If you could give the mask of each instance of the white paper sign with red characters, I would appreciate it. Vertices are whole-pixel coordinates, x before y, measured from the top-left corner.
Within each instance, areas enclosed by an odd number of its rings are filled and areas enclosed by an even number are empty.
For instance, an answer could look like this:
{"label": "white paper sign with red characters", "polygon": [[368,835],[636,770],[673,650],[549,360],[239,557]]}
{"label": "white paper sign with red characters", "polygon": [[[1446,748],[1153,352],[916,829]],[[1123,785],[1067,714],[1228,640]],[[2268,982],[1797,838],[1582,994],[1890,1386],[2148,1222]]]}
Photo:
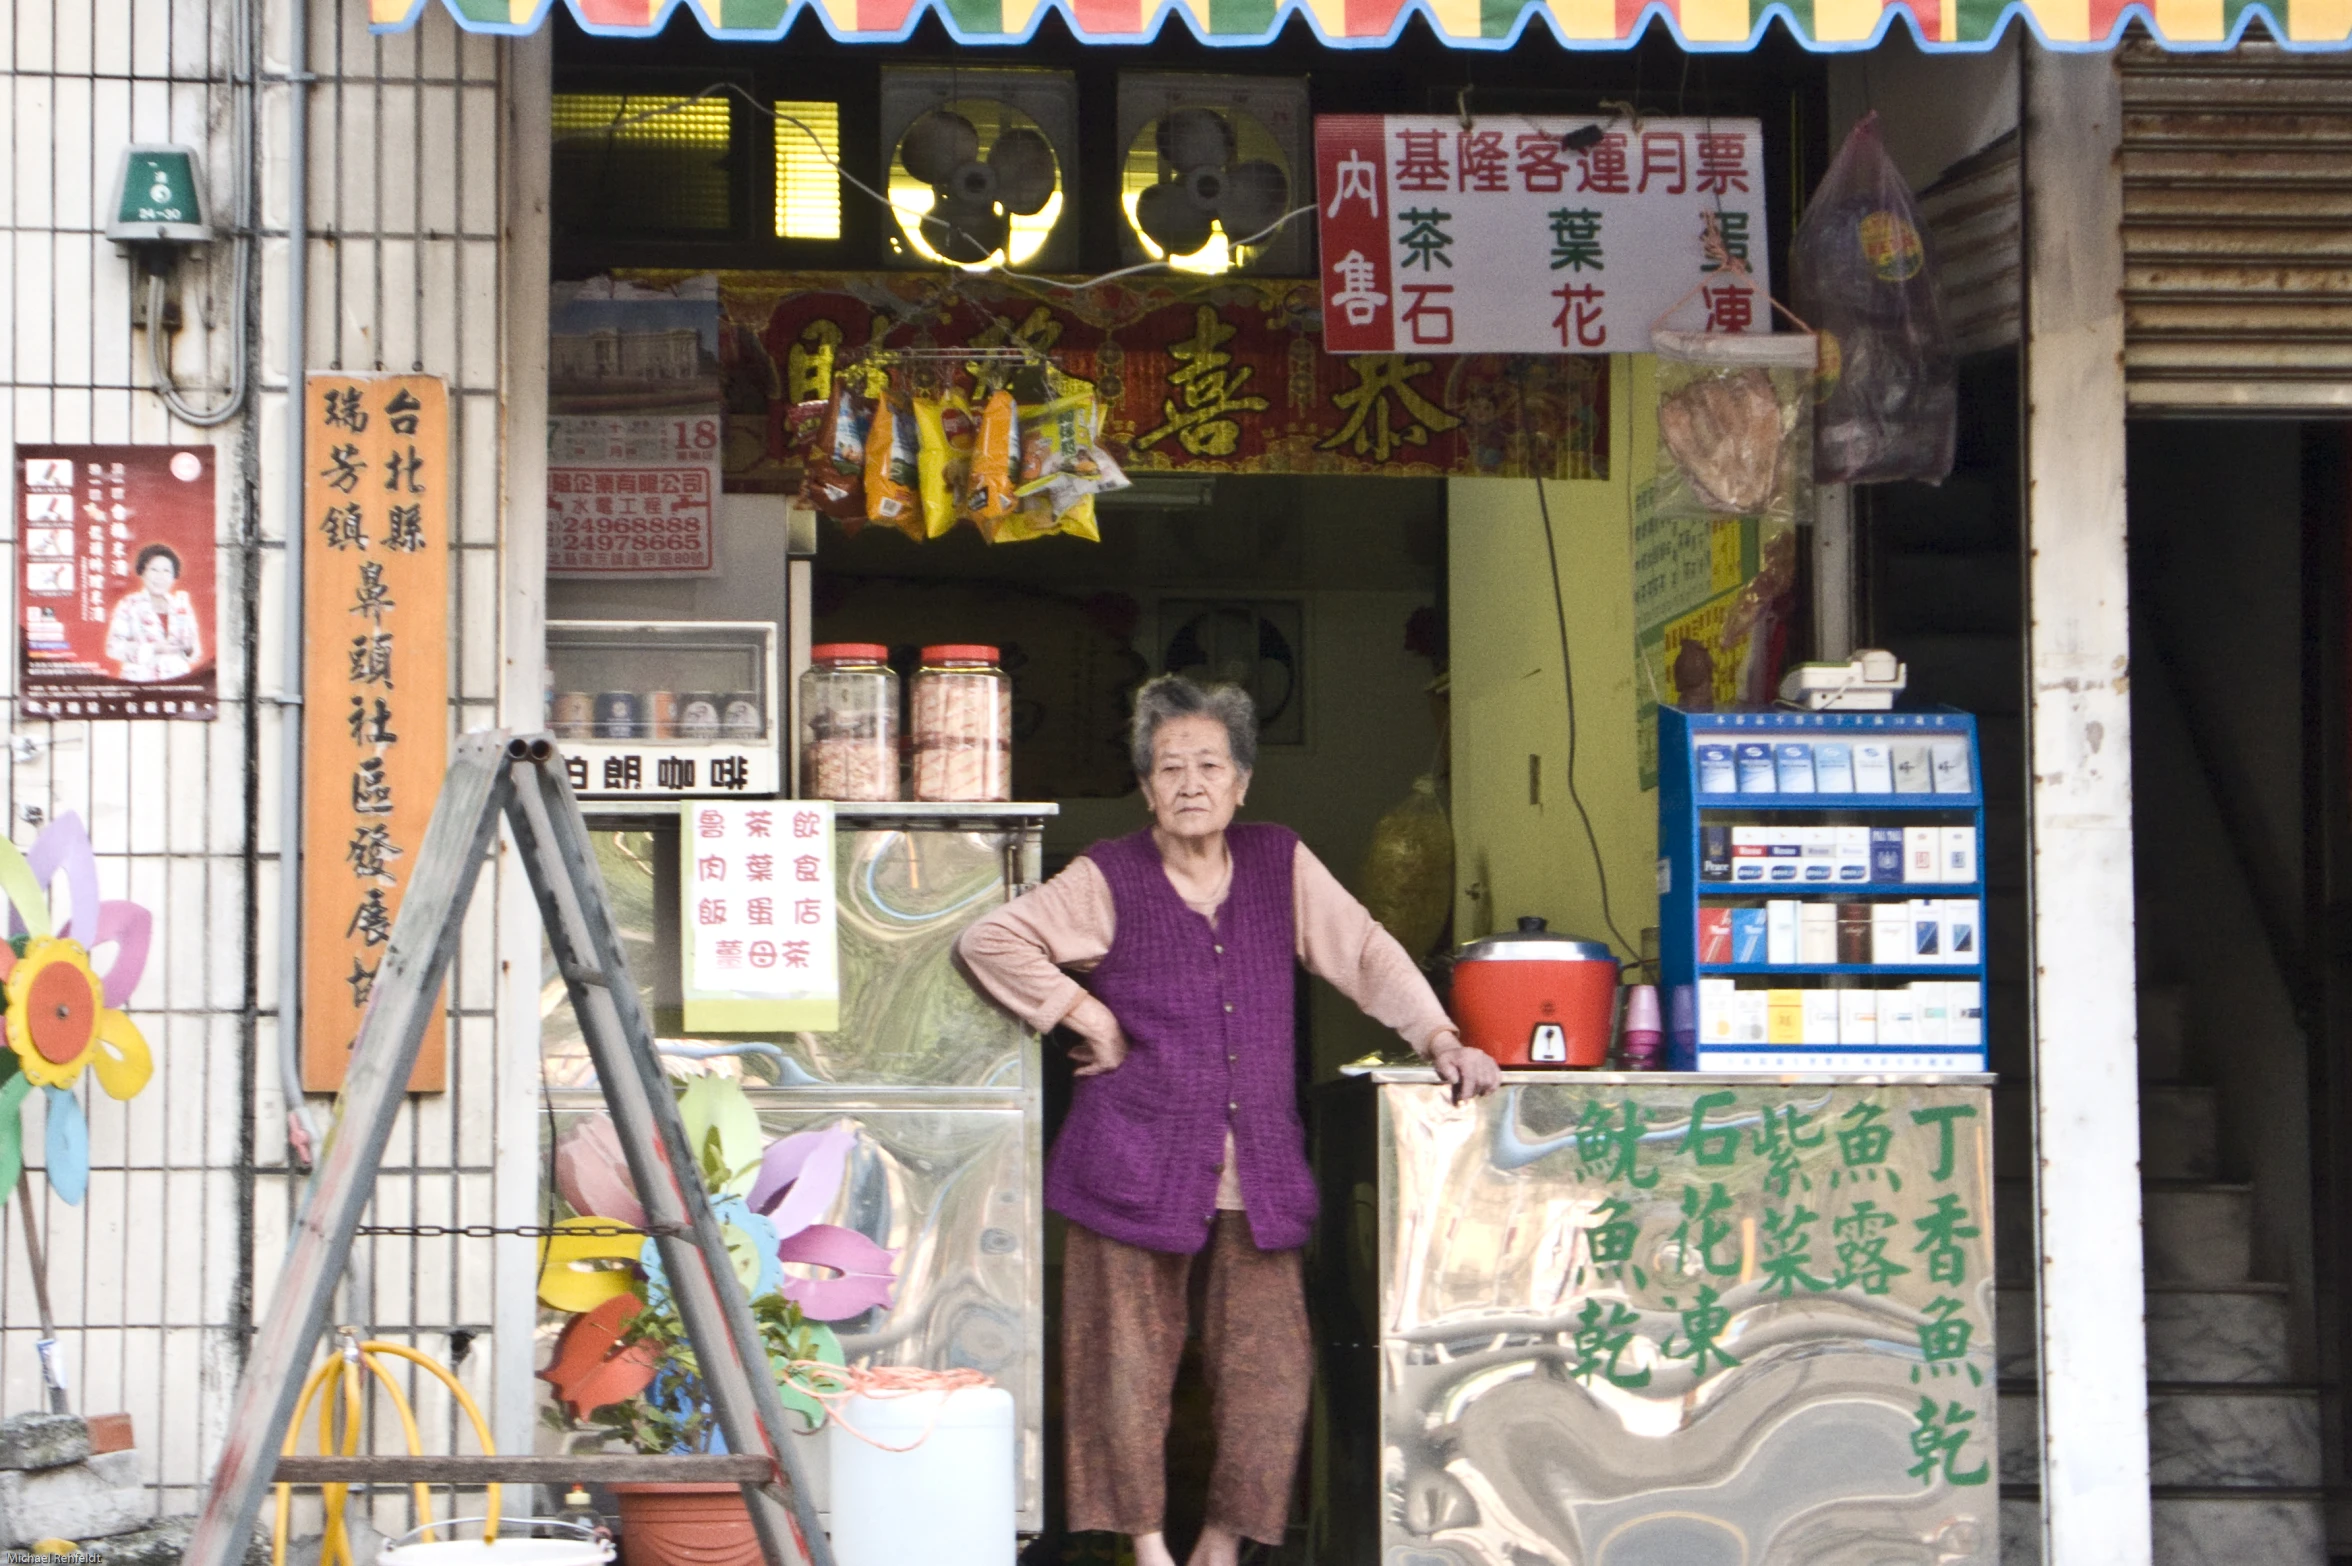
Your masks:
{"label": "white paper sign with red characters", "polygon": [[717,570],[713,518],[719,492],[723,411],[715,406],[661,412],[557,417],[549,420],[547,571],[553,577],[664,577],[710,575]]}
{"label": "white paper sign with red characters", "polygon": [[688,1032],[834,1032],[839,1014],[838,901],[835,879],[832,805],[821,801],[691,799],[681,802],[681,908],[684,955],[684,1023]]}
{"label": "white paper sign with red characters", "polygon": [[[1325,349],[1334,353],[1573,354],[1648,351],[1651,323],[1695,288],[1700,291],[1669,325],[1720,332],[1769,332],[1769,265],[1761,127],[1756,119],[1599,120],[1529,116],[1479,117],[1467,128],[1452,116],[1327,116],[1316,119],[1316,183]],[[1709,268],[1703,247],[1703,214],[1716,213],[1728,249],[1752,271],[1752,281]]]}

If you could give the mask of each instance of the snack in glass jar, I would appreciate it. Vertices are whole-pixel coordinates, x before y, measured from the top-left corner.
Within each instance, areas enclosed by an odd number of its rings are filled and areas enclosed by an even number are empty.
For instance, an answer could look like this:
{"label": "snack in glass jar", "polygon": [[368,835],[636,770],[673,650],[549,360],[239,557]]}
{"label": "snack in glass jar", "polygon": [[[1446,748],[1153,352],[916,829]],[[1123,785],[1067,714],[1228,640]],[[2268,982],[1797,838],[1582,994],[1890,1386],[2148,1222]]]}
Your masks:
{"label": "snack in glass jar", "polygon": [[801,677],[803,798],[891,802],[900,798],[898,677],[887,662],[887,649],[876,643],[829,643],[811,648],[811,664]]}
{"label": "snack in glass jar", "polygon": [[928,801],[999,801],[1011,798],[1011,684],[998,662],[998,648],[983,645],[943,644],[924,648],[912,695],[913,798]]}

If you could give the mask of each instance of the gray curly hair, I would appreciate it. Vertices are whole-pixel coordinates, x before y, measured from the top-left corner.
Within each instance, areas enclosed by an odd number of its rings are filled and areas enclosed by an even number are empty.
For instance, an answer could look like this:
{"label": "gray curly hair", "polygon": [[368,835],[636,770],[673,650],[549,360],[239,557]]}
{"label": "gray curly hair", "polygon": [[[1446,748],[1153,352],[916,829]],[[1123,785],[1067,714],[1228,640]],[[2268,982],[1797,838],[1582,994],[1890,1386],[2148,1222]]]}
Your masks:
{"label": "gray curly hair", "polygon": [[1152,770],[1154,738],[1159,727],[1172,720],[1192,716],[1209,716],[1225,725],[1234,763],[1244,771],[1254,770],[1257,751],[1257,723],[1253,698],[1238,685],[1223,683],[1205,686],[1179,675],[1167,674],[1149,680],[1136,691],[1131,729],[1131,758],[1138,777],[1148,776]]}

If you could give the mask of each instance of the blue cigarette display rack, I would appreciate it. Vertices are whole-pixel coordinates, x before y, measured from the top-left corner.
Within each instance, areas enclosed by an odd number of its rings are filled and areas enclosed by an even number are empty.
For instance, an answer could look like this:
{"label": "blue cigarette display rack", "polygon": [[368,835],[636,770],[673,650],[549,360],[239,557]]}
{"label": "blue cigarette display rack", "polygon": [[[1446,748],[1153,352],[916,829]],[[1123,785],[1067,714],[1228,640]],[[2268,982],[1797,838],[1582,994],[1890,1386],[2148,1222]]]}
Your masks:
{"label": "blue cigarette display rack", "polygon": [[1672,1069],[1771,1073],[1956,1073],[1985,1071],[1987,982],[1982,774],[1974,718],[1961,712],[1694,712],[1659,709],[1660,975]]}

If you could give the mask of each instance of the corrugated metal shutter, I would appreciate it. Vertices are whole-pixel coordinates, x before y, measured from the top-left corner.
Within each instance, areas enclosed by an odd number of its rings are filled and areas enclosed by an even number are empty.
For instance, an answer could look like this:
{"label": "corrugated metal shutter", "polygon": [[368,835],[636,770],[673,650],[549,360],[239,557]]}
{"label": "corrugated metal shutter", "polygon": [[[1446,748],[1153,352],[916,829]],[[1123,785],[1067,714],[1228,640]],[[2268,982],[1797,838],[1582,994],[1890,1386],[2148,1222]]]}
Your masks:
{"label": "corrugated metal shutter", "polygon": [[2352,58],[2247,44],[2227,53],[2163,53],[2142,37],[2121,49],[2127,388],[2135,410],[2260,413],[2352,409]]}
{"label": "corrugated metal shutter", "polygon": [[1934,184],[1920,193],[1919,204],[1933,244],[1947,324],[1956,352],[1963,355],[2014,345],[2018,341],[2021,318],[2019,280],[2021,225],[2019,141],[2013,130],[1946,171]]}

